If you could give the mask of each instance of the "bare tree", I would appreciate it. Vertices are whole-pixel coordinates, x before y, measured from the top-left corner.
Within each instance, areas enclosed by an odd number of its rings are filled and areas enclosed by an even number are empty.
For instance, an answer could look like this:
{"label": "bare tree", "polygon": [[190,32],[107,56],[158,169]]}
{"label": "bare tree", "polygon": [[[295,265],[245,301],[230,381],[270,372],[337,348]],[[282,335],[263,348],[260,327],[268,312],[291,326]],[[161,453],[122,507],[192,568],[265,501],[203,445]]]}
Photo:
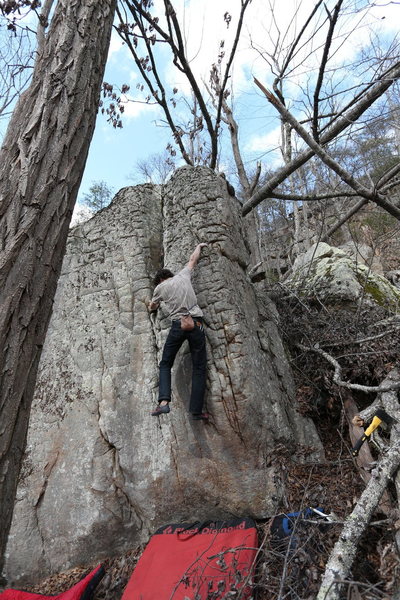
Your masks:
{"label": "bare tree", "polygon": [[[367,202],[374,202],[399,220],[400,209],[390,201],[388,194],[391,185],[400,172],[400,164],[393,165],[375,182],[357,177],[335,158],[334,144],[343,144],[343,137],[363,127],[370,114],[369,110],[400,77],[399,47],[396,39],[388,45],[386,53],[377,59],[376,53],[367,56],[363,55],[351,67],[364,76],[354,88],[343,85],[344,74],[341,78],[341,87],[333,76],[335,55],[338,50],[338,39],[341,46],[351,39],[352,32],[337,31],[342,20],[348,18],[349,6],[343,0],[339,0],[331,7],[318,2],[293,41],[289,44],[283,59],[278,61],[278,51],[282,50],[283,43],[280,39],[273,54],[262,53],[276,76],[271,91],[255,78],[256,84],[279,114],[283,125],[294,131],[305,147],[290,159],[263,184],[244,205],[242,214],[246,214],[265,199],[274,196],[284,182],[314,157],[318,157],[329,171],[334,173],[340,182],[340,189],[332,191],[332,199],[338,192],[357,197],[356,201],[348,207],[348,217]],[[320,58],[319,65],[313,72],[316,76],[309,80],[300,101],[291,100],[292,107],[288,108],[289,98],[285,97],[285,85],[311,55],[313,50]],[[314,194],[304,196],[298,193],[298,200],[305,201],[321,199],[321,189]],[[317,38],[325,28],[326,32],[323,43],[318,47]],[[349,69],[349,64],[343,63],[340,67]],[[321,16],[321,10],[325,11],[325,21]],[[327,198],[327,189],[322,192]],[[337,65],[336,71],[341,71]]]}
{"label": "bare tree", "polygon": [[134,171],[130,177],[130,179],[136,181],[136,173],[142,177],[146,182],[156,184],[164,184],[175,169],[176,165],[174,159],[166,149],[163,153],[156,153],[138,161],[135,166]]}
{"label": "bare tree", "polygon": [[13,113],[1,151],[0,164],[0,383],[0,523],[0,550],[3,551],[10,523],[17,480],[25,442],[29,414],[39,358],[51,312],[53,299],[65,249],[69,225],[94,128],[102,78],[107,55],[116,0],[87,0],[83,3],[58,0],[49,29],[41,38],[30,86],[22,95]]}
{"label": "bare tree", "polygon": [[[188,57],[182,29],[175,8],[170,0],[164,0],[165,25],[160,24],[159,18],[150,12],[153,7],[153,0],[122,0],[117,11],[120,20],[118,31],[130,50],[149,93],[147,99],[156,101],[162,108],[167,123],[171,130],[174,140],[187,164],[192,165],[199,161],[191,149],[192,140],[203,131],[207,132],[207,150],[202,147],[200,161],[215,169],[218,163],[219,147],[219,137],[222,119],[223,103],[228,93],[227,84],[243,25],[245,12],[252,0],[240,0],[241,9],[231,50],[227,58],[218,91],[215,111],[210,106],[193,71]],[[172,60],[177,69],[187,77],[195,100],[190,108],[191,115],[186,124],[180,124],[179,119],[174,113],[177,103],[177,89],[168,92],[158,70],[154,50],[156,43],[161,43],[168,46],[172,54]],[[221,40],[219,57],[220,65],[225,57],[224,42]],[[231,22],[231,15],[227,11],[224,17],[227,27]]]}

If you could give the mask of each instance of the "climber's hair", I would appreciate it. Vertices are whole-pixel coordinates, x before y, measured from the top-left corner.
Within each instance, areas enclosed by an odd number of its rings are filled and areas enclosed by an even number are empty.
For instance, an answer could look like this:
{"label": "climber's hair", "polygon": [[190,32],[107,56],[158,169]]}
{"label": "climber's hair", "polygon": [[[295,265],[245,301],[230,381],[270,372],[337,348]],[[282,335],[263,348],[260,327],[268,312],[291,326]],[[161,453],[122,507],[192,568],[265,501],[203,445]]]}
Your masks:
{"label": "climber's hair", "polygon": [[164,269],[164,268],[158,270],[154,278],[154,285],[157,286],[161,281],[165,280],[174,276],[174,274],[168,269]]}

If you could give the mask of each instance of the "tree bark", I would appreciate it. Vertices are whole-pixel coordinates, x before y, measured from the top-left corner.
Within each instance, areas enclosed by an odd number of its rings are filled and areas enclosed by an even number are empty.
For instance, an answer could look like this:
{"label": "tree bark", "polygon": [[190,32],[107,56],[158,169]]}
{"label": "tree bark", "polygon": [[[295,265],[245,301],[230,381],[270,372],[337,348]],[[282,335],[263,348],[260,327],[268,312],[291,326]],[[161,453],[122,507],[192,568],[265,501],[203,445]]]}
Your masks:
{"label": "tree bark", "polygon": [[65,249],[70,220],[83,172],[94,128],[101,84],[108,50],[116,0],[59,0],[47,35],[37,57],[31,85],[21,97],[11,119],[0,155],[0,438],[0,556],[2,558],[10,523],[21,459],[24,449],[30,406],[33,394],[39,358],[51,312],[54,295]]}

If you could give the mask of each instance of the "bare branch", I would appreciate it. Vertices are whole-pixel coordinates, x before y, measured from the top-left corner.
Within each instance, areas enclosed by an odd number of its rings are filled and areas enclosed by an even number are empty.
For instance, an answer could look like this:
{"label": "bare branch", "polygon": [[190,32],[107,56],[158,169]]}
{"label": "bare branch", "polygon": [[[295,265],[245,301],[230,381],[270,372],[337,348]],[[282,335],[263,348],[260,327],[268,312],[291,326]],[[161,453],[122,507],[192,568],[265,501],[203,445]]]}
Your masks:
{"label": "bare branch", "polygon": [[46,0],[42,8],[41,12],[39,16],[39,23],[37,31],[37,52],[41,53],[43,49],[45,41],[45,32],[48,25],[48,20],[52,6],[53,6],[54,0]]}
{"label": "bare branch", "polygon": [[297,347],[302,350],[308,352],[313,352],[325,358],[334,368],[333,382],[342,387],[349,389],[361,391],[368,393],[374,393],[391,391],[400,389],[400,382],[394,383],[388,386],[366,386],[359,384],[352,384],[341,379],[342,368],[337,360],[321,348],[315,346],[309,347],[299,343]]}
{"label": "bare branch", "polygon": [[344,341],[333,343],[327,343],[323,344],[323,347],[330,347],[330,348],[338,346],[342,347],[348,345],[361,345],[365,343],[379,339],[393,333],[397,333],[397,332],[400,327],[400,323],[399,326],[380,333],[375,335],[360,339],[356,340],[350,340],[346,342]]}
{"label": "bare branch", "polygon": [[318,123],[319,121],[319,109],[320,95],[322,84],[332,42],[334,30],[337,23],[343,0],[339,0],[334,9],[332,17],[328,12],[330,24],[325,44],[314,93],[312,129],[314,138],[318,143],[319,139]]}
{"label": "bare branch", "polygon": [[228,104],[225,98],[222,104],[224,113],[226,117],[231,138],[231,142],[233,154],[239,179],[241,185],[246,199],[250,197],[251,193],[251,189],[250,184],[242,158],[240,150],[238,135],[238,125]]}
{"label": "bare branch", "polygon": [[352,512],[346,519],[342,532],[327,564],[323,580],[316,600],[339,600],[341,584],[350,572],[358,544],[393,474],[398,468],[400,464],[400,440],[397,440],[373,471],[371,479]]}
{"label": "bare branch", "polygon": [[[154,62],[151,58],[152,50],[149,44],[149,35],[144,24],[145,23],[159,35],[161,39],[169,45],[172,53],[174,65],[186,76],[194,95],[195,100],[199,107],[199,112],[207,130],[211,148],[208,163],[213,170],[217,166],[219,150],[218,137],[222,118],[223,104],[226,98],[226,88],[234,58],[242,31],[245,11],[252,0],[242,0],[240,13],[233,43],[224,71],[224,75],[219,83],[214,116],[211,114],[192,69],[187,54],[184,38],[175,8],[170,0],[164,0],[166,27],[162,28],[157,19],[152,16],[150,12],[143,7],[143,3],[138,0],[122,0],[122,4],[127,6],[132,15],[133,20],[137,25],[141,20],[141,38],[145,41],[148,54],[152,63],[152,69],[155,75],[156,70]],[[133,35],[128,24],[123,24],[126,26],[117,28],[120,34],[126,42],[128,37]],[[170,111],[167,117],[168,124],[173,121]],[[146,85],[150,85],[148,75],[145,79]],[[166,103],[161,103],[162,108],[166,112]],[[181,140],[179,147],[182,154],[183,144]],[[158,77],[157,86],[161,89],[161,83]],[[176,139],[176,128],[175,126],[174,138]],[[128,45],[132,52],[132,44]],[[187,162],[188,151],[185,158]],[[155,40],[151,39],[152,45]]]}
{"label": "bare branch", "polygon": [[[381,77],[378,77],[373,83],[368,90],[354,106],[340,117],[320,138],[320,147],[331,141],[354,122],[391,86],[394,81],[400,77],[400,63],[396,63],[392,68]],[[263,186],[243,205],[242,214],[245,215],[263,200],[270,197],[275,188],[287,178],[292,173],[307,162],[315,155],[315,151],[310,148],[301,153],[289,163],[280,169],[271,177],[267,183]],[[272,97],[271,102],[279,102],[279,100],[269,92]]]}
{"label": "bare branch", "polygon": [[255,173],[250,186],[250,194],[252,194],[257,185],[261,174],[261,170],[262,166],[260,161],[258,161],[257,164],[256,172]]}
{"label": "bare branch", "polygon": [[178,49],[174,57],[179,61],[192,89],[198,103],[209,133],[211,145],[211,152],[210,167],[215,169],[218,153],[218,143],[217,128],[213,125],[211,116],[209,112],[194,75],[187,60],[179,23],[177,19],[175,10],[169,0],[165,0],[167,18],[172,20],[173,26],[173,30],[178,40]]}
{"label": "bare branch", "polygon": [[[368,203],[368,199],[363,198],[357,202],[348,212],[333,225],[330,228],[327,232],[321,239],[321,241],[326,241],[346,222],[363,207]],[[357,195],[359,194],[354,194]]]}
{"label": "bare branch", "polygon": [[280,114],[283,120],[289,123],[313,151],[320,157],[323,162],[341,177],[341,179],[359,195],[368,200],[371,200],[386,210],[395,217],[400,220],[400,209],[393,205],[383,196],[374,189],[368,189],[356,179],[347,171],[330,155],[323,148],[305,129],[276,97],[270,92],[256,79],[254,79],[259,88],[263,91],[269,101],[273,104]]}
{"label": "bare branch", "polygon": [[277,192],[272,192],[271,197],[273,198],[290,201],[313,202],[330,199],[345,198],[358,197],[358,193],[354,192],[333,193],[300,195],[296,194],[285,194]]}
{"label": "bare branch", "polygon": [[280,91],[280,86],[281,82],[294,55],[302,37],[305,31],[315,15],[322,4],[324,0],[319,0],[313,9],[311,13],[301,29],[297,37],[294,41],[286,58],[277,78],[275,80],[273,84],[273,88],[275,92],[284,104],[283,96]]}
{"label": "bare branch", "polygon": [[246,10],[251,1],[252,0],[242,0],[240,13],[235,36],[230,55],[225,68],[225,72],[220,88],[219,94],[215,127],[216,133],[218,130],[221,118],[221,114],[223,103],[225,99],[225,92],[233,60],[236,53],[237,47],[239,41],[242,28],[243,24],[244,16]]}
{"label": "bare branch", "polygon": [[387,184],[382,188],[380,190],[381,193],[386,193],[392,189],[400,185],[400,179],[396,179]]}
{"label": "bare branch", "polygon": [[400,162],[399,162],[390,169],[383,174],[379,179],[376,184],[376,188],[379,190],[380,188],[385,189],[384,186],[394,178],[400,171]]}
{"label": "bare branch", "polygon": [[139,18],[135,21],[141,31],[152,67],[152,72],[159,89],[157,90],[153,85],[144,62],[140,58],[133,43],[129,34],[121,25],[124,21],[121,13],[119,7],[117,7],[117,14],[120,20],[120,26],[116,29],[129,48],[136,64],[150,92],[157,102],[163,109],[167,122],[171,130],[174,139],[180,150],[183,157],[187,164],[192,165],[194,164],[187,153],[180,134],[171,114],[166,97],[166,93],[159,75],[150,43],[142,23]]}

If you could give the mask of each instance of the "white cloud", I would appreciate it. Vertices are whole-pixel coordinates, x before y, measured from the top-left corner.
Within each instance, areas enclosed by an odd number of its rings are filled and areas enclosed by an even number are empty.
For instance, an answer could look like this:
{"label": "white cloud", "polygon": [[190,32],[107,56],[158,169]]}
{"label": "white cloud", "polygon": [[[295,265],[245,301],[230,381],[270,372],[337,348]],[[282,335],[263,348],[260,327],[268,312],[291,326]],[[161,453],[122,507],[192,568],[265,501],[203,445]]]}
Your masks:
{"label": "white cloud", "polygon": [[118,54],[122,51],[121,50],[125,51],[126,47],[123,42],[120,36],[113,30],[110,43],[108,55],[108,60],[116,58],[114,56]]}
{"label": "white cloud", "polygon": [[70,227],[71,228],[79,224],[87,221],[94,216],[94,212],[88,206],[81,204],[77,202],[74,209],[71,220]]}
{"label": "white cloud", "polygon": [[279,150],[281,143],[281,127],[277,127],[267,133],[260,135],[255,135],[251,137],[246,145],[246,151],[251,152],[262,152]]}
{"label": "white cloud", "polygon": [[130,85],[134,85],[133,84],[138,82],[139,78],[138,72],[135,70],[131,69],[129,72],[129,81]]}
{"label": "white cloud", "polygon": [[280,148],[281,146],[281,131],[280,127],[276,127],[265,134],[257,135],[250,137],[244,149],[247,155],[257,155],[257,159],[263,159],[263,162],[268,162],[269,168],[275,169],[282,165],[283,161]]}
{"label": "white cloud", "polygon": [[145,115],[149,118],[152,115],[154,119],[159,114],[160,110],[158,105],[153,104],[149,104],[143,101],[142,97],[136,98],[128,94],[126,95],[120,95],[124,106],[124,119],[135,119],[141,116]]}

